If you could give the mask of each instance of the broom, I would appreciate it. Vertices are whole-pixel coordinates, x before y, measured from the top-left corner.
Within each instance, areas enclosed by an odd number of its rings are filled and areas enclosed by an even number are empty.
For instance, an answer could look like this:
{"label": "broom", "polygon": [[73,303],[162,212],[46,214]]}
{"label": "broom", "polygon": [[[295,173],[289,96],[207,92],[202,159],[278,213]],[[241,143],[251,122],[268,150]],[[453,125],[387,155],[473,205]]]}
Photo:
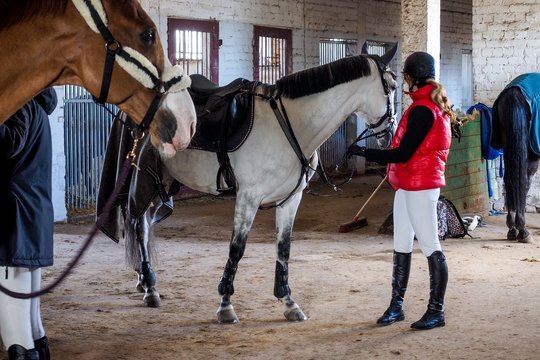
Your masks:
{"label": "broom", "polygon": [[366,217],[360,218],[361,213],[369,202],[381,187],[387,179],[386,175],[379,184],[353,218],[353,220],[349,222],[340,225],[338,231],[340,233],[344,233],[352,231],[363,227],[368,225]]}

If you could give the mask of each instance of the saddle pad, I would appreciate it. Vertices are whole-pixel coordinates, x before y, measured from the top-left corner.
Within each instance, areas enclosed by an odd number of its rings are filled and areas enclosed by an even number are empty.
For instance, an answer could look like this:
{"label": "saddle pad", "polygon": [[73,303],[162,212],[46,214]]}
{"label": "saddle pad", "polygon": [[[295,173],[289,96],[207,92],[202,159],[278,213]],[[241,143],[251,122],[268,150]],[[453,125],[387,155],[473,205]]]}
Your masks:
{"label": "saddle pad", "polygon": [[528,74],[523,74],[517,77],[504,88],[517,87],[519,88],[529,104],[531,115],[531,123],[529,129],[529,141],[531,149],[536,155],[540,156],[540,116],[539,112],[540,110],[539,106],[540,98],[540,73],[526,73]]}

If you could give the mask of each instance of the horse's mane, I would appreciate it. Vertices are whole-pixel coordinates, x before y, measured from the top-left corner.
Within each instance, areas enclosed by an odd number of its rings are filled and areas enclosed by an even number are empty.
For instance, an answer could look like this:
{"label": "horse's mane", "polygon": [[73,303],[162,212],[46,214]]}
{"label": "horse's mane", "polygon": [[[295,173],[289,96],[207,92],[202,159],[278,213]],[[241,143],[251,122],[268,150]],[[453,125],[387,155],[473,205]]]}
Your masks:
{"label": "horse's mane", "polygon": [[0,0],[0,30],[6,29],[20,22],[29,20],[38,15],[58,15],[64,13],[67,5],[67,0]]}
{"label": "horse's mane", "polygon": [[348,57],[320,66],[300,71],[283,77],[276,82],[277,92],[284,96],[292,99],[310,95],[325,91],[335,86],[363,77],[371,75],[371,70],[368,56],[358,55],[359,56]]}

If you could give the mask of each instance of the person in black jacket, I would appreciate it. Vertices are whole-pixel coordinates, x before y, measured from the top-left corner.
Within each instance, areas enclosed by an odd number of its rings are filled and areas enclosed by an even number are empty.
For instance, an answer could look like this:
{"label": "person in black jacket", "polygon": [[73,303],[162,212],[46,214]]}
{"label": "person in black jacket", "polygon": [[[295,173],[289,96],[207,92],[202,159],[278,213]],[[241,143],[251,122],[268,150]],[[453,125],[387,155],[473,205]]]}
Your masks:
{"label": "person in black jacket", "polygon": [[[54,221],[51,197],[52,147],[51,133],[48,116],[52,113],[58,103],[54,88],[48,88],[39,94],[0,126],[0,162],[2,169],[0,173],[0,207],[2,211],[0,218],[0,265],[6,269],[0,277],[0,284],[13,291],[27,293],[39,290],[41,281],[41,267],[53,265],[53,233]],[[0,293],[0,332],[4,346],[8,352],[9,360],[30,359],[50,359],[47,339],[41,320],[39,297],[28,299],[17,299]]]}

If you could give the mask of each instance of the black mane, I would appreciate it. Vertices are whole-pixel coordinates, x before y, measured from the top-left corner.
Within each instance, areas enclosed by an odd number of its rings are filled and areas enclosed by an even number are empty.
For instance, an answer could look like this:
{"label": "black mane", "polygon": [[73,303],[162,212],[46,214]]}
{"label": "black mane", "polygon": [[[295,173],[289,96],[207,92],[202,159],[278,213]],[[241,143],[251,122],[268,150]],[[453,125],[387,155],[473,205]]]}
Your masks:
{"label": "black mane", "polygon": [[348,57],[320,66],[300,71],[283,77],[276,82],[277,91],[283,96],[293,99],[325,91],[335,86],[363,77],[371,75],[369,56],[359,55],[358,56]]}
{"label": "black mane", "polygon": [[0,0],[0,30],[6,29],[20,22],[29,20],[38,15],[58,15],[64,13],[67,5],[67,0]]}

